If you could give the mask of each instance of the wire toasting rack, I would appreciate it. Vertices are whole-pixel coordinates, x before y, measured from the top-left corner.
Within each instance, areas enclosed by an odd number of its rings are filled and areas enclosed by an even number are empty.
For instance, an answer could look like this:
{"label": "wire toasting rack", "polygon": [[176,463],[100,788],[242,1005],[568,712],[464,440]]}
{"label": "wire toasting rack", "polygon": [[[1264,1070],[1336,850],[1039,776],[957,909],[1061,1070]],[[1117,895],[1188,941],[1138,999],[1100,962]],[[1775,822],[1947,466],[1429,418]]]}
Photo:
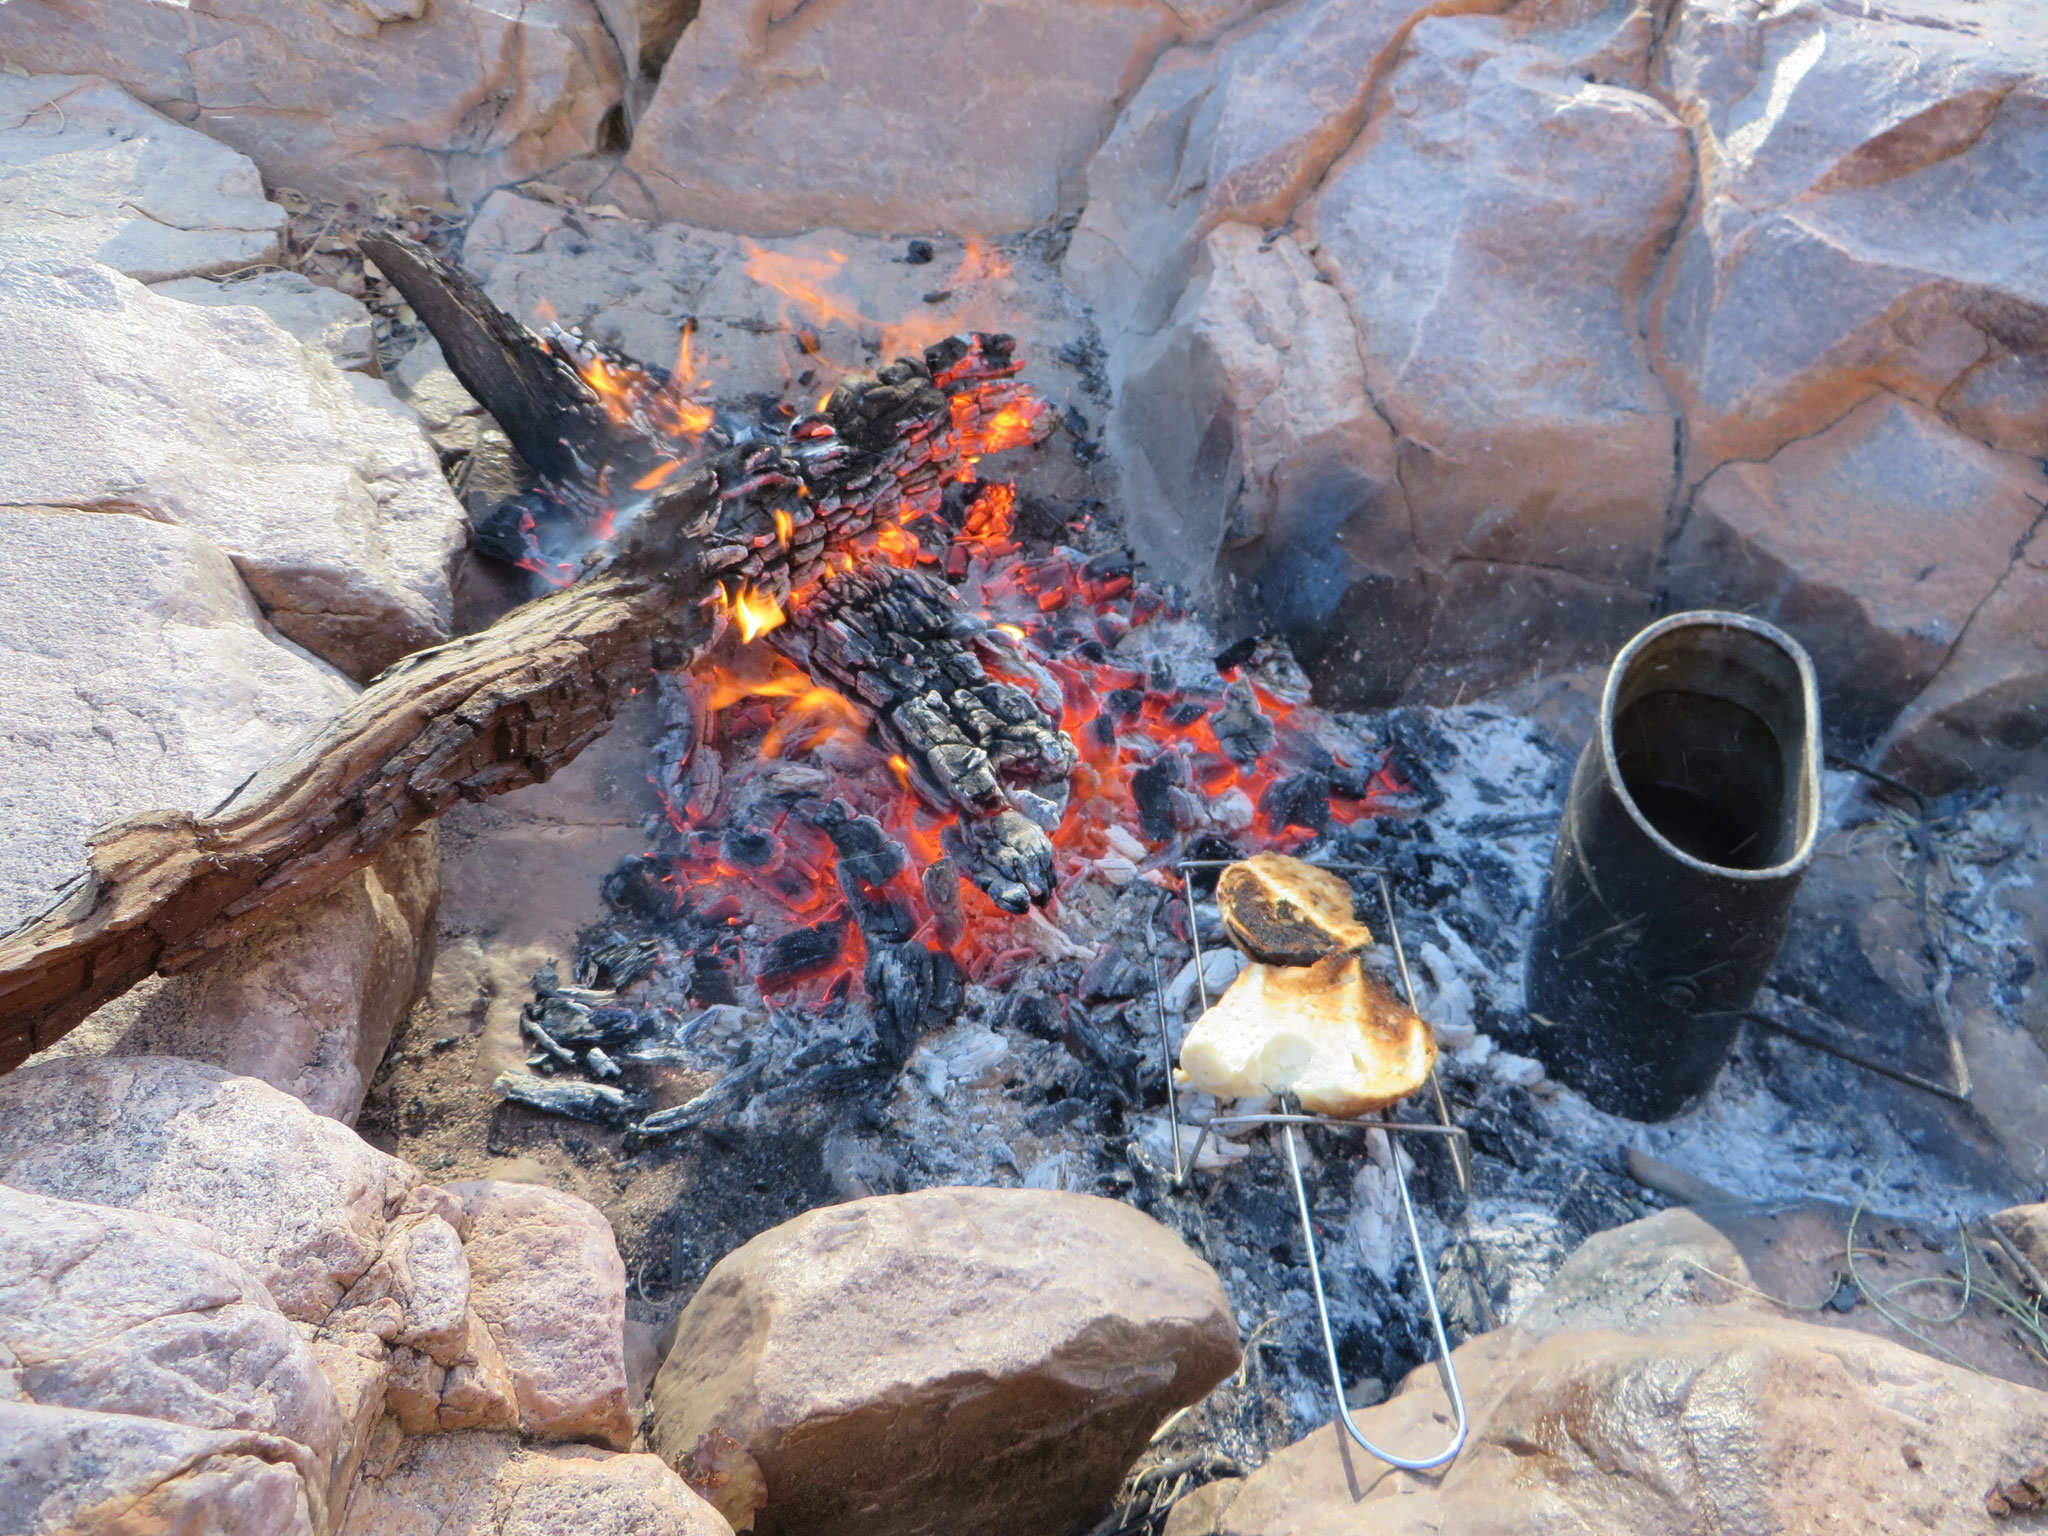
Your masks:
{"label": "wire toasting rack", "polygon": [[[1221,1128],[1261,1125],[1275,1127],[1284,1145],[1338,1417],[1349,1437],[1369,1454],[1401,1470],[1425,1471],[1447,1465],[1462,1451],[1470,1426],[1412,1197],[1398,1150],[1389,1158],[1436,1348],[1439,1368],[1455,1421],[1450,1444],[1432,1455],[1411,1458],[1378,1446],[1360,1430],[1352,1415],[1337,1349],[1303,1169],[1297,1126],[1445,1137],[1462,1193],[1470,1195],[1469,1135],[1452,1121],[1434,1066],[1430,1068],[1429,1087],[1437,1117],[1435,1124],[1384,1119],[1345,1119],[1288,1110],[1283,1096],[1279,1113],[1215,1114],[1199,1124],[1193,1148],[1183,1156],[1172,1044],[1165,1006],[1165,990],[1155,947],[1151,956],[1163,1070],[1167,1086],[1175,1188],[1186,1188],[1210,1133]],[[1319,862],[1315,867],[1336,873],[1369,875],[1375,879],[1400,980],[1409,1008],[1416,1009],[1415,992],[1384,870],[1372,865]],[[1211,1006],[1196,909],[1194,871],[1228,868],[1229,860],[1183,860],[1177,866],[1187,907],[1196,983],[1204,1013]]]}

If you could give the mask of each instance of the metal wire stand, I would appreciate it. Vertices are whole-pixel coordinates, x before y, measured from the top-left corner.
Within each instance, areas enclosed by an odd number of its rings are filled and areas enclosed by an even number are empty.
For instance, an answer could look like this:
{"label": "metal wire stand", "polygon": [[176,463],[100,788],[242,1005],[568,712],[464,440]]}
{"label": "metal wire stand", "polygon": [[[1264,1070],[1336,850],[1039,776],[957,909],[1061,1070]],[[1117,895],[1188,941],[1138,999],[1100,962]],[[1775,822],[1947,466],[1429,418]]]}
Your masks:
{"label": "metal wire stand", "polygon": [[[1452,1359],[1443,1318],[1398,1150],[1390,1159],[1436,1347],[1439,1369],[1456,1419],[1453,1437],[1446,1449],[1425,1458],[1409,1458],[1381,1448],[1368,1439],[1353,1420],[1337,1352],[1295,1127],[1315,1125],[1337,1130],[1379,1130],[1390,1133],[1435,1135],[1448,1138],[1461,1190],[1471,1192],[1468,1135],[1452,1121],[1433,1067],[1429,1078],[1439,1121],[1435,1125],[1383,1120],[1349,1120],[1296,1112],[1212,1116],[1200,1125],[1193,1150],[1183,1158],[1171,1039],[1164,1004],[1164,987],[1155,950],[1152,957],[1162,1062],[1168,1092],[1175,1187],[1185,1187],[1212,1128],[1262,1124],[1277,1127],[1286,1153],[1339,1420],[1350,1438],[1369,1454],[1401,1470],[1424,1471],[1447,1465],[1461,1452],[1469,1431],[1468,1413]],[[1408,1004],[1415,1008],[1415,994],[1383,870],[1374,866],[1332,863],[1315,866],[1337,872],[1371,874],[1376,878],[1389,937]],[[1223,869],[1231,860],[1191,860],[1178,863],[1187,907],[1197,986],[1204,1012],[1210,1007],[1192,879],[1195,869]]]}

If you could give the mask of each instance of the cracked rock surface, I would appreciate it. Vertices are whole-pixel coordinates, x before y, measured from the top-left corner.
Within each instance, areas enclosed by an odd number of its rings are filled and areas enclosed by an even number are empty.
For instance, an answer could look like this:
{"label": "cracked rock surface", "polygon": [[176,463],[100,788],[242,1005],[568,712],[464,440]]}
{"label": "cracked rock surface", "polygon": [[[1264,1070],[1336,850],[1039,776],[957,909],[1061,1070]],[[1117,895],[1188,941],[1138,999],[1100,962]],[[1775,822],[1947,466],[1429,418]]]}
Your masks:
{"label": "cracked rock surface", "polygon": [[[1604,658],[1662,601],[1727,601],[1768,612],[1815,650],[1843,745],[1860,751],[1893,735],[1888,761],[1941,787],[2000,776],[2048,726],[2048,645],[2015,611],[2027,574],[2024,465],[1999,456],[2041,457],[2048,411],[2048,290],[2040,282],[2048,228],[2037,215],[2048,124],[2039,72],[2047,20],[2027,0],[1937,0],[1909,11],[1827,0],[1758,7],[1736,0],[1606,0],[1570,7],[1478,0],[1324,0],[1258,17],[1209,44],[1168,49],[1150,70],[1094,156],[1063,271],[1101,324],[1118,405],[1111,421],[1138,551],[1247,628],[1278,627],[1335,703],[1440,702]],[[1775,586],[1747,553],[1730,572],[1703,561],[1742,486],[1746,548],[1773,550]],[[1891,529],[1847,561],[1813,519],[1821,501]],[[1916,444],[1913,473],[1872,477],[1869,447],[1886,435]],[[1841,654],[1840,614],[1884,656],[1875,667]],[[1930,543],[1950,569],[1940,593],[1914,594]]]}
{"label": "cracked rock surface", "polygon": [[419,425],[378,381],[339,372],[260,314],[244,307],[203,307],[161,297],[103,266],[27,260],[0,275],[0,334],[20,339],[0,416],[0,506],[39,506],[141,518],[192,530],[228,554],[274,629],[362,681],[407,653],[449,637],[448,565],[466,535],[466,520]]}
{"label": "cracked rock surface", "polygon": [[269,181],[320,196],[369,200],[392,188],[416,202],[470,201],[495,186],[540,174],[600,147],[604,121],[621,100],[622,75],[617,47],[588,0],[528,0],[507,7],[474,0],[376,0],[330,6],[310,0],[205,0],[193,5],[135,7],[112,0],[27,0],[8,9],[9,59],[39,73],[97,75],[122,87],[152,108],[250,157]]}

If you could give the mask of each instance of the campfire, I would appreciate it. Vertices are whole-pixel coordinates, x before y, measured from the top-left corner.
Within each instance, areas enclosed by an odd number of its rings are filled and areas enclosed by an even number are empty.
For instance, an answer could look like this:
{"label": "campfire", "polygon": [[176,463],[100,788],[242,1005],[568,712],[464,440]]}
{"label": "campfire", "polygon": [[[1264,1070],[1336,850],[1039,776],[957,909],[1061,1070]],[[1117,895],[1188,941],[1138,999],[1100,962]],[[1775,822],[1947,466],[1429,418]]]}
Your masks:
{"label": "campfire", "polygon": [[[848,373],[806,413],[721,406],[696,371],[686,325],[674,369],[653,368],[549,323],[526,358],[578,407],[530,459],[537,479],[479,526],[478,546],[560,588],[602,571],[684,508],[703,542],[705,642],[657,681],[667,732],[657,778],[668,820],[661,844],[618,880],[626,900],[661,919],[699,1004],[731,1004],[745,994],[812,1011],[859,998],[872,1018],[880,1056],[900,1066],[925,1032],[953,1020],[968,982],[1000,987],[1045,952],[1060,912],[1083,880],[1166,885],[1176,859],[1294,848],[1397,801],[1404,786],[1384,756],[1358,761],[1329,750],[1299,680],[1248,677],[1249,646],[1185,677],[1154,630],[1182,619],[1169,598],[1138,580],[1127,552],[1029,551],[1016,529],[1018,493],[987,461],[1047,439],[1055,413],[1017,378],[1024,360],[1007,334],[947,336],[872,373]],[[529,1015],[535,1073],[597,1082],[619,1075],[615,1060],[579,1026],[551,1034],[542,1018],[563,996],[544,985]],[[501,1090],[555,1110],[617,1121],[636,1101],[618,1090],[587,1092],[512,1079]],[[382,259],[403,285],[425,271],[396,247]]]}

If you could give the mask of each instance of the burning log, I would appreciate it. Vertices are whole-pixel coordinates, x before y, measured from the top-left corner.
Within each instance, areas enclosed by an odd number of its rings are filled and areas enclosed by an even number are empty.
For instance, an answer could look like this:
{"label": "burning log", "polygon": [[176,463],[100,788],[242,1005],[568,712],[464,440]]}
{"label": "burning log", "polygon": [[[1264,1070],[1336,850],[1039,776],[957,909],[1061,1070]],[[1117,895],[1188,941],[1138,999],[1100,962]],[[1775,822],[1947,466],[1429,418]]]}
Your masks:
{"label": "burning log", "polygon": [[1001,907],[1018,914],[1051,891],[1053,847],[1046,833],[1057,827],[1065,810],[1068,778],[1079,760],[1072,741],[1040,701],[1048,693],[1057,709],[1058,685],[1046,677],[1031,678],[1035,693],[990,676],[977,650],[1022,676],[1029,668],[1006,634],[968,613],[944,582],[916,569],[886,568],[827,577],[801,616],[795,648],[808,669],[873,707],[880,734],[908,760],[926,791],[990,827],[974,827],[961,842],[964,869]]}

